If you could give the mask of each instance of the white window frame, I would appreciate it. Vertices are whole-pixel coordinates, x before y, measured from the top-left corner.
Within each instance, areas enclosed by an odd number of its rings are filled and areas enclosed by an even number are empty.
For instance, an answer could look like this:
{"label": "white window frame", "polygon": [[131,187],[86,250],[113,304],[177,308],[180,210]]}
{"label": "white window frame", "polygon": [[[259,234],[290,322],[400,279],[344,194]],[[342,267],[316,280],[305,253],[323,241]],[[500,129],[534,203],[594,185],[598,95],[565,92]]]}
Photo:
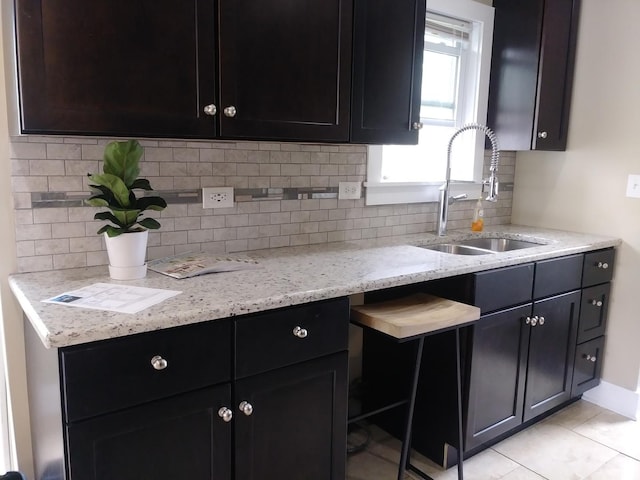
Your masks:
{"label": "white window frame", "polygon": [[[463,19],[474,23],[472,46],[481,46],[471,53],[469,71],[476,70],[476,75],[466,75],[463,87],[466,91],[477,86],[477,101],[472,104],[466,103],[467,110],[463,113],[466,123],[473,122],[486,124],[493,30],[494,8],[474,0],[427,0],[427,10],[444,15]],[[382,182],[382,166],[383,146],[371,144],[368,148],[367,177],[365,199],[366,205],[430,202],[438,201],[438,190],[444,180],[436,182]],[[484,160],[484,137],[477,134],[475,154],[473,160],[459,176],[455,174],[461,171],[459,165],[452,165],[453,177],[470,179],[466,181],[454,181],[451,185],[451,194],[466,193],[471,199],[480,197],[482,189],[482,175]]]}

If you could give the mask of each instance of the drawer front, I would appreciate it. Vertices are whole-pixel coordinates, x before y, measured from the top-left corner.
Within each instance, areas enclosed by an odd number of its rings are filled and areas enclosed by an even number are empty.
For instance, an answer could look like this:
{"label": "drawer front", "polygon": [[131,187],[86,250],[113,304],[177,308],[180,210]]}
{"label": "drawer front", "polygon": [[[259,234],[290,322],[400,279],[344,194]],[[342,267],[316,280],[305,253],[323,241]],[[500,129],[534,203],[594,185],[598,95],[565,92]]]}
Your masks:
{"label": "drawer front", "polygon": [[67,423],[151,401],[223,382],[229,381],[231,372],[231,326],[229,321],[221,320],[142,334],[62,349],[60,353],[60,366],[63,378],[65,417]]}
{"label": "drawer front", "polygon": [[583,289],[582,294],[578,338],[577,342],[581,343],[603,335],[605,331],[609,300],[610,288],[610,284],[609,283]]}
{"label": "drawer front", "polygon": [[492,270],[484,272],[475,273],[474,304],[480,308],[482,313],[484,313],[528,302],[531,300],[534,269],[534,263]]}
{"label": "drawer front", "polygon": [[536,263],[535,279],[533,297],[537,299],[575,290],[581,288],[581,283],[583,260],[583,254],[578,254],[569,256],[540,261]]}
{"label": "drawer front", "polygon": [[613,274],[613,268],[615,257],[615,249],[606,249],[585,254],[582,286],[590,286],[611,281]]}
{"label": "drawer front", "polygon": [[346,297],[341,299],[314,303],[236,319],[235,325],[236,345],[236,378],[241,378],[348,349],[349,301]]}
{"label": "drawer front", "polygon": [[602,365],[604,342],[605,337],[602,336],[577,346],[576,350],[572,388],[572,397],[579,396],[587,390],[599,384]]}

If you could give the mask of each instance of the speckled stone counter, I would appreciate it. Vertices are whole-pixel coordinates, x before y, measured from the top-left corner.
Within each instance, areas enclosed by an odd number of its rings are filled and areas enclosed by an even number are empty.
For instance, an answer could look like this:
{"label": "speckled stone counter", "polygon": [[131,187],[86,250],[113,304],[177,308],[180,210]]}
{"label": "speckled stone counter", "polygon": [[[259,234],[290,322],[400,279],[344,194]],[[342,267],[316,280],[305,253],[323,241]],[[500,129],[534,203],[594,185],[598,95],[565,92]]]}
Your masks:
{"label": "speckled stone counter", "polygon": [[[46,347],[61,347],[283,307],[419,282],[615,246],[621,243],[617,238],[516,226],[500,226],[478,234],[468,232],[452,232],[446,237],[424,234],[364,241],[342,242],[313,246],[282,248],[250,252],[246,255],[259,261],[260,269],[204,275],[189,279],[178,280],[150,271],[145,279],[127,282],[110,280],[107,266],[10,275],[10,286],[31,324]],[[98,282],[119,283],[154,288],[178,290],[183,293],[136,314],[124,314],[42,303],[45,299]],[[524,249],[484,255],[455,255],[418,248],[422,245],[460,240],[471,236],[500,237],[535,241],[541,245]]]}

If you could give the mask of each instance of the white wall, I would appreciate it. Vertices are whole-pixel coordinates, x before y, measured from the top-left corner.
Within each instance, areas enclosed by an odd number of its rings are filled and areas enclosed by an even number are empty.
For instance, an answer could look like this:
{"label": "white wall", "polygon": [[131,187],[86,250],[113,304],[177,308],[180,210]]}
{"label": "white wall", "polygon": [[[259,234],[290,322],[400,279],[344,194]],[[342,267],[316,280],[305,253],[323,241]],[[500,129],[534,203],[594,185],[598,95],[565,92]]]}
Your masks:
{"label": "white wall", "polygon": [[640,55],[637,50],[637,27],[640,23],[640,2],[636,0],[583,0],[582,7],[568,147],[566,152],[545,153],[539,152],[518,153],[517,158],[512,219],[513,223],[611,235],[624,239],[622,247],[618,250],[609,315],[604,363],[603,380],[632,392],[638,391],[640,371],[640,311],[638,300],[640,277],[640,199],[625,197],[627,174],[640,174]]}
{"label": "white wall", "polygon": [[[10,416],[12,468],[18,468],[30,478],[34,478],[33,473],[30,429],[26,383],[23,323],[22,312],[9,289],[7,278],[9,274],[16,271],[17,260],[14,221],[11,193],[11,167],[9,151],[9,137],[5,79],[5,65],[0,61],[0,240],[0,321],[1,325],[0,334],[0,351],[5,368],[4,374],[0,373],[0,380],[6,380]],[[4,46],[2,30],[0,31],[0,53]],[[4,16],[0,20],[0,29],[4,29]]]}

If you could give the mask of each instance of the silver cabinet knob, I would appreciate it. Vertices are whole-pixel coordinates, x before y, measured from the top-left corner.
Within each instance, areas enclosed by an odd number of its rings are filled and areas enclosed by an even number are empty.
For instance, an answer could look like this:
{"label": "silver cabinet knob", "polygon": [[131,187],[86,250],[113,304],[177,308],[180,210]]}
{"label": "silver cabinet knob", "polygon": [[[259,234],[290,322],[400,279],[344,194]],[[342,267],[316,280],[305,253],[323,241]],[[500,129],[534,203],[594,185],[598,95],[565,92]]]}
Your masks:
{"label": "silver cabinet knob", "polygon": [[545,317],[541,316],[540,316],[538,320],[538,324],[541,326],[544,325],[545,321]]}
{"label": "silver cabinet knob", "polygon": [[218,410],[218,414],[220,418],[221,417],[223,421],[227,423],[231,421],[233,417],[233,413],[231,409],[228,408],[223,406]]}
{"label": "silver cabinet knob", "polygon": [[591,304],[594,306],[601,307],[603,303],[601,302],[603,301],[593,299],[592,301],[591,299]]}
{"label": "silver cabinet knob", "polygon": [[595,362],[597,361],[597,357],[595,355],[593,356],[589,354],[587,354],[582,357],[584,358],[588,361]]}
{"label": "silver cabinet knob", "polygon": [[151,359],[151,364],[155,370],[163,370],[168,367],[168,362],[158,354]]}
{"label": "silver cabinet knob", "polygon": [[541,131],[537,133],[538,138],[542,139],[546,139],[548,137],[548,133],[545,131]]}
{"label": "silver cabinet knob", "polygon": [[595,265],[599,268],[603,269],[607,269],[609,267],[608,263],[604,262],[599,262]]}
{"label": "silver cabinet knob", "polygon": [[531,322],[530,323],[532,327],[534,327],[538,324],[539,318],[536,316],[535,316],[531,318]]}
{"label": "silver cabinet knob", "polygon": [[423,123],[421,122],[414,122],[412,125],[412,129],[415,130],[421,130],[423,127]]}
{"label": "silver cabinet knob", "polygon": [[525,316],[525,324],[528,325],[531,323],[531,317],[527,316],[526,318]]}
{"label": "silver cabinet knob", "polygon": [[217,113],[217,109],[215,105],[213,104],[208,104],[210,105],[206,105],[203,110],[206,115],[213,116]]}
{"label": "silver cabinet knob", "polygon": [[299,326],[297,326],[292,330],[293,335],[299,338],[306,338],[308,334],[308,332],[306,329]]}
{"label": "silver cabinet knob", "polygon": [[225,107],[223,111],[225,116],[230,117],[235,117],[237,112],[236,108],[233,106],[227,106],[229,107]]}
{"label": "silver cabinet knob", "polygon": [[239,405],[239,410],[245,414],[247,416],[248,416],[252,415],[253,411],[253,407],[250,403],[246,401],[242,401]]}

